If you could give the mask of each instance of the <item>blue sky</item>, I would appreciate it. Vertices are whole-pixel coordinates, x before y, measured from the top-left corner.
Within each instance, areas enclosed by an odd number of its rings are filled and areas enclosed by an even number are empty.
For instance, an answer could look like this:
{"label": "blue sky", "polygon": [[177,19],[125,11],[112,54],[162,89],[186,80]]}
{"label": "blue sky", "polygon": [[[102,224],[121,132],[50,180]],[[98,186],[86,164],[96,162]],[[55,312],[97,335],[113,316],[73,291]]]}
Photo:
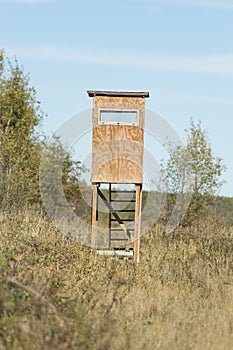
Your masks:
{"label": "blue sky", "polygon": [[92,106],[92,102],[85,93],[87,89],[108,90],[145,90],[150,92],[150,99],[146,100],[147,107],[161,113],[177,130],[184,138],[184,129],[188,127],[190,118],[202,121],[203,128],[207,130],[215,153],[223,158],[228,169],[225,175],[226,183],[221,193],[225,195],[233,196],[233,133],[233,0],[126,0],[110,1],[98,0],[0,0],[0,47],[4,48],[7,56],[11,58],[15,55],[24,68],[31,76],[31,83],[36,87],[43,111],[48,115],[44,121],[44,130],[48,134],[55,130],[66,118],[79,111]]}

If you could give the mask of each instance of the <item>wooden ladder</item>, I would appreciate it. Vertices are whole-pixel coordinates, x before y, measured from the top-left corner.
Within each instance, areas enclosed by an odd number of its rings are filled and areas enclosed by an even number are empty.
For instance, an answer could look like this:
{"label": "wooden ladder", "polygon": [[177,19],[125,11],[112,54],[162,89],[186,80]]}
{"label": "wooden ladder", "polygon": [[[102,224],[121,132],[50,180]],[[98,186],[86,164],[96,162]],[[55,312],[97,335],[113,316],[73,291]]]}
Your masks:
{"label": "wooden ladder", "polygon": [[[114,246],[114,242],[123,243],[130,242],[132,238],[132,234],[134,231],[134,227],[130,228],[126,227],[126,223],[134,222],[135,218],[135,202],[136,202],[135,198],[129,198],[127,195],[136,193],[136,191],[126,190],[112,190],[112,184],[109,184],[109,202],[114,211],[115,214],[117,214],[118,218],[114,215],[112,211],[109,211],[109,248],[112,248]],[[113,208],[114,204],[123,204],[124,208],[120,207],[116,208]],[[114,223],[120,224],[118,228],[114,224]],[[126,194],[123,198],[119,198],[123,195],[121,194]],[[126,212],[130,215],[125,216]],[[133,208],[131,207],[133,203]],[[117,195],[117,198],[114,196]]]}
{"label": "wooden ladder", "polygon": [[[108,200],[100,189],[98,184],[93,184],[93,198],[92,221],[92,247],[95,247],[95,240],[98,217],[98,197],[100,197],[109,211],[108,217],[109,229],[109,249],[113,251],[119,249],[121,250],[130,248],[119,248],[119,246],[133,241],[133,246],[132,250],[134,262],[139,262],[140,233],[140,219],[141,211],[142,189],[142,184],[136,184],[136,190],[122,190],[112,189],[112,183],[109,183],[109,189]],[[115,208],[117,204],[124,204],[124,208],[120,207]],[[127,197],[128,194],[133,194],[132,198]],[[127,213],[132,216],[124,216]],[[118,242],[117,248],[114,243]],[[122,194],[126,194],[126,196],[122,197]],[[132,221],[132,225],[128,224]]]}

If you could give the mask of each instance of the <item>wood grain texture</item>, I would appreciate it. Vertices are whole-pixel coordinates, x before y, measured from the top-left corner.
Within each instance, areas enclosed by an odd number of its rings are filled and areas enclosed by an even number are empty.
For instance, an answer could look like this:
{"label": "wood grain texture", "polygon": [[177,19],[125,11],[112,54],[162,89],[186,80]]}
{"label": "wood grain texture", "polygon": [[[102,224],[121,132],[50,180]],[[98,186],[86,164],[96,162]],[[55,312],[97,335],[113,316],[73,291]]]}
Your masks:
{"label": "wood grain texture", "polygon": [[[91,181],[94,182],[117,183],[143,183],[143,177],[144,127],[144,98],[101,96],[94,96],[93,123],[92,146],[92,172]],[[138,125],[125,125],[99,124],[99,113],[100,109],[121,110],[138,110]]]}
{"label": "wood grain texture", "polygon": [[134,242],[134,261],[135,263],[139,263],[139,259],[140,243],[140,232],[141,216],[142,198],[142,186],[140,185],[136,185],[136,196],[135,215],[135,219]]}
{"label": "wood grain texture", "polygon": [[91,242],[91,246],[93,249],[96,245],[96,241],[97,225],[97,203],[98,197],[97,199],[98,193],[97,194],[98,189],[98,185],[96,184],[94,185],[92,185],[92,195],[93,193],[92,202],[92,233]]}

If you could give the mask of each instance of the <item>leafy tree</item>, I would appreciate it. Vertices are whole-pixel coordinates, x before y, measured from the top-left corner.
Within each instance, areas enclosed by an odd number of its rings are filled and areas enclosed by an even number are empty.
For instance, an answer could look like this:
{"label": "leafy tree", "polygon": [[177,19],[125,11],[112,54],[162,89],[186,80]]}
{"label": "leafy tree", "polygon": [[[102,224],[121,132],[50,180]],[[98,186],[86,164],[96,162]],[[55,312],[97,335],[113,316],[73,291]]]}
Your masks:
{"label": "leafy tree", "polygon": [[58,137],[54,137],[46,143],[43,149],[43,156],[40,169],[40,188],[43,198],[44,204],[50,214],[50,216],[58,212],[62,213],[63,209],[69,206],[75,212],[78,214],[85,214],[87,210],[87,205],[82,199],[79,184],[80,184],[79,179],[81,174],[84,170],[80,161],[73,161],[71,152],[67,152],[62,145]]}
{"label": "leafy tree", "polygon": [[[190,223],[199,218],[207,214],[209,206],[210,200],[218,191],[222,184],[221,176],[225,168],[221,158],[215,156],[210,143],[207,132],[202,129],[200,121],[196,125],[192,119],[190,123],[190,128],[186,130],[187,140],[185,147],[178,147],[174,149],[170,148],[170,157],[167,163],[162,165],[162,178],[166,183],[168,191],[170,195],[169,212],[171,212],[171,208],[175,201],[178,193],[183,193],[192,190],[192,198],[184,223]],[[190,188],[190,179],[192,179],[192,188]]]}
{"label": "leafy tree", "polygon": [[1,69],[0,80],[0,146],[1,150],[0,159],[0,203],[3,208],[19,206],[28,202],[34,202],[39,200],[38,173],[40,158],[40,149],[39,134],[36,129],[40,124],[43,115],[40,109],[40,104],[36,98],[36,92],[34,88],[29,86],[29,78],[18,65],[17,60],[13,64],[4,58],[4,52],[0,53],[0,65]]}
{"label": "leafy tree", "polygon": [[68,199],[76,209],[80,196],[78,181],[81,169],[80,162],[73,161],[71,155],[64,151],[58,139],[50,145],[40,131],[39,133],[43,114],[40,108],[40,103],[36,97],[36,90],[29,85],[29,76],[24,74],[23,70],[19,66],[17,60],[13,64],[4,58],[4,53],[0,50],[0,147],[1,151],[0,156],[0,207],[3,209],[16,209],[33,204],[41,204],[41,198],[39,186],[39,172],[41,157],[41,152],[45,152],[54,153],[54,160],[59,154],[59,159],[62,159],[62,170],[63,190]]}

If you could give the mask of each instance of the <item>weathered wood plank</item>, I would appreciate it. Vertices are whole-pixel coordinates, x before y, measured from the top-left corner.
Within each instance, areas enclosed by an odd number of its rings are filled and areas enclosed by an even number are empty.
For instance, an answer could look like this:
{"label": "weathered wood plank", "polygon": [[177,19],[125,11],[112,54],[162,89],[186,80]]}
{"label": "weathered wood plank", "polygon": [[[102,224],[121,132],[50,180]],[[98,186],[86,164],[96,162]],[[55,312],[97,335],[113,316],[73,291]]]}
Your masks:
{"label": "weathered wood plank", "polygon": [[92,187],[92,232],[91,243],[91,247],[93,247],[94,248],[96,244],[96,240],[97,222],[97,206],[98,194],[97,192],[98,188],[98,184],[93,184]]}
{"label": "weathered wood plank", "polygon": [[[94,98],[93,123],[92,146],[92,169],[91,182],[119,183],[143,183],[143,169],[144,135],[144,106],[145,108],[144,98],[140,97],[132,97],[120,96],[122,97],[96,95]],[[101,109],[120,110],[138,110],[138,125],[131,125],[99,124],[99,114]]]}
{"label": "weathered wood plank", "polygon": [[141,214],[142,196],[142,186],[143,185],[140,184],[136,185],[136,196],[135,215],[135,224],[134,249],[134,262],[137,263],[139,262],[139,258],[140,240],[140,228]]}
{"label": "weathered wood plank", "polygon": [[133,257],[134,255],[133,251],[119,250],[98,250],[95,252],[99,255],[113,256],[128,257]]}

